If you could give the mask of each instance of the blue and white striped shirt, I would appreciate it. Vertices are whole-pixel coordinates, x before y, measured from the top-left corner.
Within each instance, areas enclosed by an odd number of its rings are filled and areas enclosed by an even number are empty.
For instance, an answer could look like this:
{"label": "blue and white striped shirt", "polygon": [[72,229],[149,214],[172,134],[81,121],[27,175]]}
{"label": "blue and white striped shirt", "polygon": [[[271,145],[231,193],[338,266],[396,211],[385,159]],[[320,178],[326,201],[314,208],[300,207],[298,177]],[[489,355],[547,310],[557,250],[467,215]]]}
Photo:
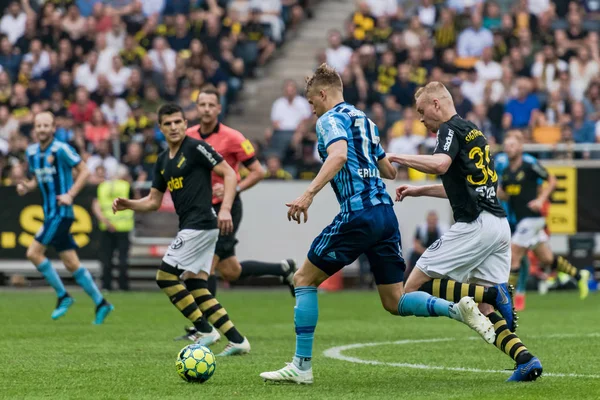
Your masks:
{"label": "blue and white striped shirt", "polygon": [[341,212],[348,212],[361,210],[381,204],[393,205],[393,201],[387,192],[385,185],[380,176],[377,162],[386,156],[385,152],[380,144],[380,139],[377,126],[361,111],[346,103],[340,103],[320,117],[317,122],[316,128],[318,140],[318,152],[324,162],[327,157],[327,148],[333,143],[339,140],[346,140],[348,144],[347,161],[331,182],[332,187],[335,193],[341,208]]}
{"label": "blue and white striped shirt", "polygon": [[53,139],[46,149],[42,150],[39,143],[33,144],[28,147],[26,153],[29,165],[29,172],[35,176],[42,194],[44,215],[46,219],[57,217],[74,218],[73,206],[58,206],[56,196],[67,193],[73,184],[72,169],[81,162],[81,158],[73,148],[67,144]]}

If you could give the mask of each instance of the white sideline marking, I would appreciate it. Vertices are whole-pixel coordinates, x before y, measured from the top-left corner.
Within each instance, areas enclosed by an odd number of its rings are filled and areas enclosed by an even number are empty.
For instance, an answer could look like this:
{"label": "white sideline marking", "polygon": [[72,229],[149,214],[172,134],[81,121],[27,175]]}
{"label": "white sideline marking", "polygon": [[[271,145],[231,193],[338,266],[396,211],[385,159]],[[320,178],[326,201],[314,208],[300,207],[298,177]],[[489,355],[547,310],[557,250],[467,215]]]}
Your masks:
{"label": "white sideline marking", "polygon": [[[452,367],[433,365],[405,363],[395,363],[372,360],[364,360],[359,358],[347,356],[341,353],[345,351],[359,348],[372,347],[384,345],[400,345],[424,343],[448,342],[460,340],[455,338],[436,338],[432,339],[410,339],[387,342],[359,343],[334,347],[324,351],[324,355],[329,358],[360,364],[381,365],[404,368],[466,372],[483,373],[494,373],[509,374],[513,371],[503,370],[492,370],[472,368],[456,367]],[[590,334],[553,334],[541,336],[530,336],[530,338],[542,339],[543,338],[562,338],[585,337],[600,337],[600,333],[592,333]],[[568,377],[577,378],[600,379],[600,375],[591,375],[568,373],[548,373],[544,372],[542,376],[551,377]],[[472,337],[468,337],[467,340],[481,340],[480,338]]]}

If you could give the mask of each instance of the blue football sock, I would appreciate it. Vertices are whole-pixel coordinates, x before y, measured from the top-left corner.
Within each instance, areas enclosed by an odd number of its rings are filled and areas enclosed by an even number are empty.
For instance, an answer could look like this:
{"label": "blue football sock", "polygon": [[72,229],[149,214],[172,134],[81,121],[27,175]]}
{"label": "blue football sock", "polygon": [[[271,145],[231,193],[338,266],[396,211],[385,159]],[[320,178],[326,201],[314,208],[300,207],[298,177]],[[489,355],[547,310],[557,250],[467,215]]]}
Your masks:
{"label": "blue football sock", "polygon": [[47,258],[45,258],[40,264],[36,266],[39,272],[43,275],[46,280],[54,289],[58,297],[61,298],[67,293],[63,283],[60,277]]}
{"label": "blue football sock", "polygon": [[296,336],[296,351],[293,363],[301,370],[307,370],[311,368],[312,348],[313,347],[314,333],[317,324],[318,316],[317,287],[295,287],[296,301],[296,305],[294,309],[294,317]]}
{"label": "blue football sock", "polygon": [[525,293],[526,291],[527,282],[529,274],[529,266],[530,268],[528,256],[526,255],[522,258],[520,266],[518,279],[516,291],[519,293]]}
{"label": "blue football sock", "polygon": [[452,310],[454,303],[432,296],[426,292],[416,291],[417,292],[405,293],[400,300],[398,306],[398,312],[400,316],[410,316],[412,315],[420,317],[432,317],[445,316],[453,319],[456,314]]}
{"label": "blue football sock", "polygon": [[103,297],[95,283],[91,275],[87,269],[83,267],[79,267],[73,274],[76,281],[92,299],[96,305],[102,303]]}

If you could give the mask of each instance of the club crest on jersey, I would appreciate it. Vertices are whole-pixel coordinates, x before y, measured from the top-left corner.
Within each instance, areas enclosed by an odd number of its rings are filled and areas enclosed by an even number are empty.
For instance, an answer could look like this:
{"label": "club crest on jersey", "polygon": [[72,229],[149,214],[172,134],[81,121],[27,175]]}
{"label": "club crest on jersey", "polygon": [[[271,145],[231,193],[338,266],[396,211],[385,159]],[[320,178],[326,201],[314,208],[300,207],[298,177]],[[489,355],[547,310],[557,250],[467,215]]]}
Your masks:
{"label": "club crest on jersey", "polygon": [[183,238],[179,237],[177,237],[172,243],[170,246],[171,249],[176,250],[181,248],[184,244],[184,242]]}
{"label": "club crest on jersey", "polygon": [[183,155],[182,154],[177,164],[177,168],[181,169],[182,168],[185,166],[186,160],[185,156]]}
{"label": "club crest on jersey", "polygon": [[521,181],[524,177],[525,175],[523,171],[520,171],[516,176],[516,180],[519,181]]}

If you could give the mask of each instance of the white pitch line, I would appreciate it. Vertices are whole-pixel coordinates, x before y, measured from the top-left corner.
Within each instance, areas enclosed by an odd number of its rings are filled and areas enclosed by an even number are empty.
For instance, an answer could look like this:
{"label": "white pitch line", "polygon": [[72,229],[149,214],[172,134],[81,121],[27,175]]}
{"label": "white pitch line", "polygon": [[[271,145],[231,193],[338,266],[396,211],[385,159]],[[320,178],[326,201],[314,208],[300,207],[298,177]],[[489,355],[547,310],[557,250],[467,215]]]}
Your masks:
{"label": "white pitch line", "polygon": [[[473,368],[439,366],[435,365],[404,363],[395,363],[372,360],[364,360],[359,358],[347,356],[341,353],[345,351],[359,348],[372,347],[386,345],[399,345],[425,343],[430,343],[456,341],[456,338],[435,338],[431,339],[409,339],[396,341],[386,342],[358,343],[334,347],[324,351],[324,355],[329,358],[358,364],[383,365],[404,368],[435,370],[441,370],[463,372],[486,373],[496,373],[509,374],[513,371],[503,370],[489,370]],[[591,375],[568,373],[548,373],[544,372],[543,376],[550,377],[568,377],[577,378],[600,379],[600,375]],[[544,336],[532,336],[532,338],[558,338],[581,337],[600,337],[600,333],[592,333],[590,334],[555,334]],[[470,339],[479,339],[474,337],[470,337],[466,339]]]}

